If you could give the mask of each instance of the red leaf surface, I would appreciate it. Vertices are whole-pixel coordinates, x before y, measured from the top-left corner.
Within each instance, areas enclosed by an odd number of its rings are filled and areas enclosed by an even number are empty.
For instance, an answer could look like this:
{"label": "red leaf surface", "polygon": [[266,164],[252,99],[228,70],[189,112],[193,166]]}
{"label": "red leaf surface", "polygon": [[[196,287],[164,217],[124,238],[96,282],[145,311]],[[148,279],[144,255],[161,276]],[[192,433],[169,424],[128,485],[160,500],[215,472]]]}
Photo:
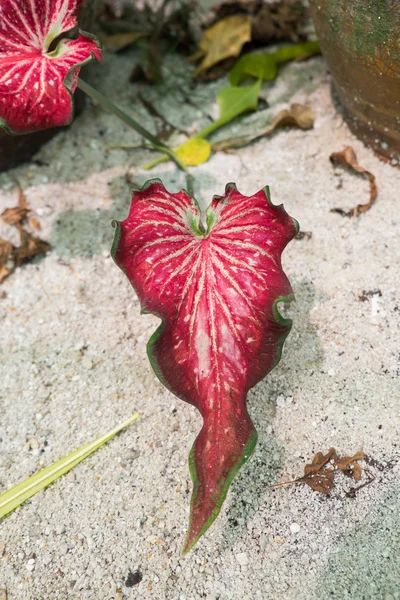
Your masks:
{"label": "red leaf surface", "polygon": [[0,125],[10,133],[26,133],[56,126],[67,125],[71,120],[73,113],[73,93],[76,89],[80,67],[93,58],[101,59],[101,52],[95,37],[81,31],[77,40],[62,39],[55,49],[50,48],[51,42],[61,34],[75,27],[77,23],[77,11],[84,0],[1,0],[0,5]]}
{"label": "red leaf surface", "polygon": [[159,180],[153,180],[134,194],[128,219],[118,224],[113,249],[114,259],[126,274],[138,294],[143,312],[153,313],[162,319],[162,323],[148,342],[148,355],[158,377],[175,395],[197,407],[203,416],[204,423],[190,453],[189,464],[194,486],[191,504],[191,516],[184,552],[190,549],[218,515],[231,480],[253,451],[257,435],[246,408],[247,391],[263,378],[279,361],[284,340],[289,332],[292,321],[281,318],[276,302],[292,298],[291,286],[281,267],[280,253],[297,232],[297,224],[282,207],[271,205],[268,188],[250,197],[241,195],[234,184],[229,184],[223,197],[215,197],[207,210],[206,232],[202,229],[199,208],[196,201],[183,190],[176,194],[170,194]]}

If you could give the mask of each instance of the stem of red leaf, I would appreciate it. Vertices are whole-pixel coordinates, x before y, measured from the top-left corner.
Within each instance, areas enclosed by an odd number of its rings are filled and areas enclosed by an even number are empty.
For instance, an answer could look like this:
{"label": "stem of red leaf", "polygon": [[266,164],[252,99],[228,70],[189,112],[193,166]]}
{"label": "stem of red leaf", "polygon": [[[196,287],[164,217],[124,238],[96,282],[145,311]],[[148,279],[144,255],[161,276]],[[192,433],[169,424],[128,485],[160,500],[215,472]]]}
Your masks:
{"label": "stem of red leaf", "polygon": [[139,123],[104,96],[101,93],[86,82],[79,78],[78,83],[78,87],[90,97],[121,120],[127,125],[133,129],[143,137],[150,142],[151,146],[156,150],[163,153],[173,160],[178,167],[186,174],[186,180],[187,190],[190,195],[193,195],[193,177],[188,171],[184,164],[172,149],[166,146],[156,137],[140,125]]}

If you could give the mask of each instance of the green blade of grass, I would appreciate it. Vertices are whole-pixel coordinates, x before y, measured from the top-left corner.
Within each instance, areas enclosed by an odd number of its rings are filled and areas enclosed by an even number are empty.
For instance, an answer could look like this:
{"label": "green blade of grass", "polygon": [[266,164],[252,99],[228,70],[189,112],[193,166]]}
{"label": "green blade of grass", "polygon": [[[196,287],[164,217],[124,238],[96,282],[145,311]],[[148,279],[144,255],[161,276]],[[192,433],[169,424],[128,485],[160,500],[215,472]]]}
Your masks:
{"label": "green blade of grass", "polygon": [[139,413],[135,413],[127,420],[106,434],[82,447],[31,476],[4,493],[0,495],[0,520],[14,510],[25,501],[69,471],[122,430],[134,421],[140,416]]}

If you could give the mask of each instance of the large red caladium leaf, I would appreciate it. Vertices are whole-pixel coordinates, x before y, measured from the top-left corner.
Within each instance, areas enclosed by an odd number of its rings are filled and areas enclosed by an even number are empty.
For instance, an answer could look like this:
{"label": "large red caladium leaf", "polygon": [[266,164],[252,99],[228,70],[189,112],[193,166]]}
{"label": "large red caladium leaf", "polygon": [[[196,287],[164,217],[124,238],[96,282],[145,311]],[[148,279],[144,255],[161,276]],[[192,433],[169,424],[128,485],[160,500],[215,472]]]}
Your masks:
{"label": "large red caladium leaf", "polygon": [[21,134],[56,126],[67,125],[71,120],[73,112],[73,93],[76,89],[80,67],[92,58],[101,59],[101,51],[95,38],[89,34],[81,32],[78,38],[73,40],[62,39],[54,49],[50,49],[51,42],[62,33],[74,28],[77,23],[77,11],[84,0],[0,0],[0,125],[10,133]]}
{"label": "large red caladium leaf", "polygon": [[142,190],[134,192],[129,217],[118,225],[113,248],[114,259],[127,275],[139,297],[143,312],[150,312],[162,318],[162,323],[148,343],[149,358],[158,377],[174,394],[197,407],[203,416],[204,423],[190,453],[189,464],[194,485],[189,529],[184,551],[190,549],[218,515],[231,480],[253,451],[257,436],[246,407],[247,391],[263,378],[279,361],[283,343],[291,327],[291,321],[283,319],[278,312],[277,303],[292,296],[290,284],[281,267],[281,252],[297,232],[297,224],[282,207],[271,205],[268,188],[250,197],[241,195],[233,184],[228,184],[224,197],[215,197],[206,212],[206,227],[202,229],[199,206],[185,191],[170,194],[159,180],[152,180]]}

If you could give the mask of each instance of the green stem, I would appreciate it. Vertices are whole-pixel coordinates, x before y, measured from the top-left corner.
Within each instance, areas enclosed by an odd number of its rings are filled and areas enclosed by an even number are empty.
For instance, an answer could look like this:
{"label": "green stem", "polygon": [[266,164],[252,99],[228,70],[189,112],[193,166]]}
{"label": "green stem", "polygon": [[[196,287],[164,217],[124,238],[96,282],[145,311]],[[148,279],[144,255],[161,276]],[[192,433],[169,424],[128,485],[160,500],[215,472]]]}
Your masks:
{"label": "green stem", "polygon": [[186,176],[186,190],[189,195],[194,198],[194,177],[189,173],[187,173]]}
{"label": "green stem", "polygon": [[116,116],[126,124],[133,129],[143,137],[149,141],[154,149],[161,152],[166,155],[175,162],[178,167],[186,174],[187,186],[189,188],[193,191],[193,178],[189,173],[186,167],[174,151],[166,146],[155,137],[132,118],[94,88],[86,82],[79,78],[78,83],[78,87],[90,97],[96,101],[102,106]]}

